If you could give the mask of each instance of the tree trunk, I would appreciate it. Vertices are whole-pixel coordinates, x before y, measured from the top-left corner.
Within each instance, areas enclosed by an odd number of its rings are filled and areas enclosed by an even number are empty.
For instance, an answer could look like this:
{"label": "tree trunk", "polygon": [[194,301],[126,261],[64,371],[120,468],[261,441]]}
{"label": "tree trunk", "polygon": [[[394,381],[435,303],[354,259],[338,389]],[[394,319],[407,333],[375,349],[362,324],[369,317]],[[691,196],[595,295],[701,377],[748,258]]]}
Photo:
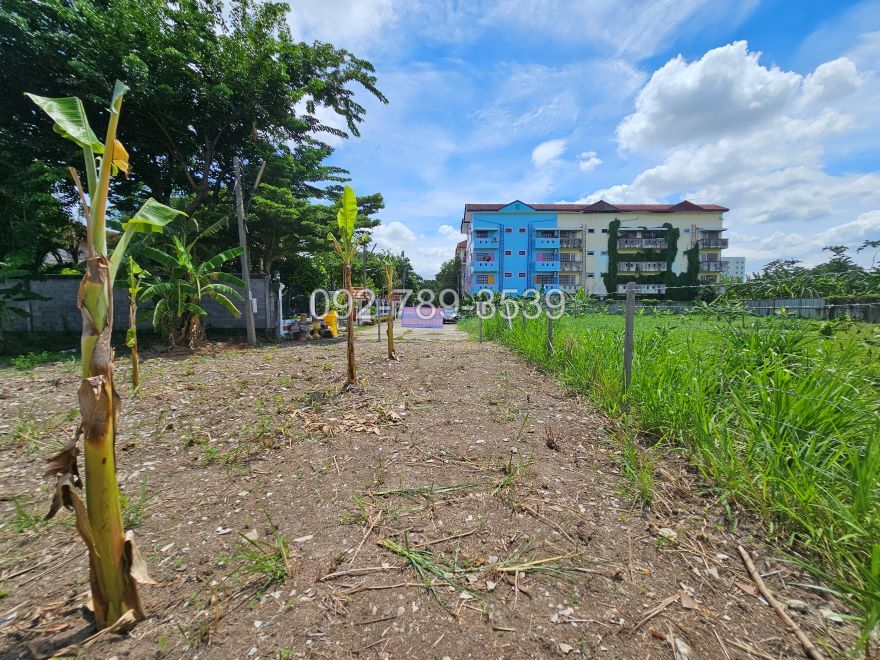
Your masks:
{"label": "tree trunk", "polygon": [[350,264],[343,265],[343,285],[349,296],[350,303],[348,313],[346,320],[347,342],[347,385],[355,385],[357,381],[356,376],[356,367],[354,347],[354,305],[352,283],[352,268]]}

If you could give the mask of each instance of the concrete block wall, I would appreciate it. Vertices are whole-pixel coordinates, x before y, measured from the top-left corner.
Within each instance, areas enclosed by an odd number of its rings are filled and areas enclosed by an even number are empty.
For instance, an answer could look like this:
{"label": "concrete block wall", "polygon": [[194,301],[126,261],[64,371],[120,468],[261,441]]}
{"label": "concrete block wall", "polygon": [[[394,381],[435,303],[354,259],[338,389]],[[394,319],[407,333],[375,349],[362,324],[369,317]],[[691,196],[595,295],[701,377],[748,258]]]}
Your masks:
{"label": "concrete block wall", "polygon": [[[29,312],[29,318],[14,316],[5,320],[3,324],[4,332],[13,333],[42,332],[80,332],[82,324],[81,315],[76,306],[76,298],[81,278],[75,277],[55,277],[31,280],[29,285],[32,292],[44,296],[48,300],[32,300],[14,305]],[[251,283],[252,295],[256,300],[255,324],[258,331],[268,327],[274,328],[277,323],[277,291],[266,277],[252,277]],[[208,313],[206,324],[208,328],[229,329],[245,329],[244,302],[236,302],[236,306],[243,312],[238,319],[216,301],[205,298],[201,303]],[[128,327],[128,293],[126,285],[120,284],[114,287],[113,306],[114,326],[118,331]],[[151,303],[139,304],[140,315],[144,319],[137,324],[139,329],[152,329],[151,315],[143,310],[152,309]]]}

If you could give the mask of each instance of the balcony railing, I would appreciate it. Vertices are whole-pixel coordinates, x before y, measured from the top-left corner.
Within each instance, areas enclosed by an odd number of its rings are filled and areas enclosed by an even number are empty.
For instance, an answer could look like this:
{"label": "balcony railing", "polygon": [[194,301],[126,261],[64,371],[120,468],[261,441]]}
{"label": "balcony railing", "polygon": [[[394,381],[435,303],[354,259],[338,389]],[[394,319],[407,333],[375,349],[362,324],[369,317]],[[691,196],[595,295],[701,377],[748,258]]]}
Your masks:
{"label": "balcony railing", "polygon": [[639,249],[650,248],[656,248],[665,249],[667,246],[667,239],[643,238],[622,238],[618,240],[618,248],[635,248]]}
{"label": "balcony railing", "polygon": [[618,272],[656,272],[666,270],[666,264],[661,262],[620,262],[618,265]]}
{"label": "balcony railing", "polygon": [[700,270],[703,272],[723,272],[726,268],[727,261],[700,261]]}
{"label": "balcony railing", "polygon": [[497,271],[498,267],[498,262],[494,261],[482,261],[478,262],[473,262],[473,272],[492,272]]}
{"label": "balcony railing", "polygon": [[564,260],[560,262],[560,270],[568,272],[579,271],[581,267],[582,262],[575,260]]}
{"label": "balcony railing", "polygon": [[498,236],[490,238],[474,238],[473,243],[474,247],[479,248],[497,248],[499,241]]}
{"label": "balcony railing", "polygon": [[560,261],[537,261],[534,265],[535,271],[539,271],[543,272],[550,271],[558,271],[560,267]]}
{"label": "balcony railing", "polygon": [[581,248],[583,244],[583,240],[579,238],[560,238],[560,248]]}
{"label": "balcony railing", "polygon": [[698,240],[698,245],[700,248],[717,249],[728,249],[729,239],[725,238],[702,238]]}
{"label": "balcony railing", "polygon": [[534,247],[539,248],[556,248],[560,247],[560,238],[544,237],[535,237],[534,242]]}

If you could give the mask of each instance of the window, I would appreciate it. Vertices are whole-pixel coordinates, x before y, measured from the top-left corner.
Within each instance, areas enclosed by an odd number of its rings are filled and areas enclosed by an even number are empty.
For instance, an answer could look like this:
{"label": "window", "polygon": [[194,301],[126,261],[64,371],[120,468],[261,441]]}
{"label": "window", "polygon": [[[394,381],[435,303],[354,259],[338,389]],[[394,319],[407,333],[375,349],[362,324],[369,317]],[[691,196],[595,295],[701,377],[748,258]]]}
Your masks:
{"label": "window", "polygon": [[508,227],[505,228],[505,233],[512,233],[512,228]]}
{"label": "window", "polygon": [[494,284],[494,275],[486,274],[478,274],[476,277],[476,283],[479,285],[490,285]]}
{"label": "window", "polygon": [[608,251],[606,250],[602,250],[600,253],[601,256],[606,256],[608,255]]}
{"label": "window", "polygon": [[505,250],[504,254],[506,255],[504,256],[512,256],[512,251],[510,250]]}
{"label": "window", "polygon": [[690,233],[690,228],[686,228],[682,231],[684,231],[684,233]]}
{"label": "window", "polygon": [[602,272],[604,273],[600,273],[600,276],[604,278],[607,274],[606,272]]}
{"label": "window", "polygon": [[588,228],[587,231],[590,235],[591,234],[595,233],[595,229],[593,228]]}
{"label": "window", "polygon": [[518,253],[519,256],[524,256],[526,255],[526,251],[524,250],[519,250]]}
{"label": "window", "polygon": [[505,278],[512,278],[512,273],[508,272],[505,272],[504,275]]}
{"label": "window", "polygon": [[587,251],[587,255],[590,256],[591,256],[595,255],[595,251]]}
{"label": "window", "polygon": [[588,278],[595,278],[596,275],[595,272],[588,272],[587,275]]}
{"label": "window", "polygon": [[519,227],[519,233],[523,234],[526,233],[526,228],[521,227],[520,229]]}
{"label": "window", "polygon": [[526,273],[524,272],[519,272],[517,277],[524,278],[526,277]]}
{"label": "window", "polygon": [[603,228],[600,233],[607,234],[609,230],[607,228]]}

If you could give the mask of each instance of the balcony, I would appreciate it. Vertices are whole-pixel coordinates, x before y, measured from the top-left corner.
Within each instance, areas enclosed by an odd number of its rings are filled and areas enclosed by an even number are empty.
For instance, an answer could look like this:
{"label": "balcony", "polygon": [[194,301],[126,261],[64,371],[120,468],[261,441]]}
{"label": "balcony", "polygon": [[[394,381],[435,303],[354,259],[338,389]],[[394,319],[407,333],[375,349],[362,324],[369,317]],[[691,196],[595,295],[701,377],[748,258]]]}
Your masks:
{"label": "balcony", "polygon": [[561,238],[559,241],[559,247],[564,248],[582,248],[583,240],[579,238]]}
{"label": "balcony", "polygon": [[618,265],[618,272],[660,272],[666,270],[666,264],[662,262],[620,262]]}
{"label": "balcony", "polygon": [[560,262],[560,266],[559,270],[566,272],[577,272],[581,270],[582,261],[574,260],[564,260]]}
{"label": "balcony", "polygon": [[698,240],[698,245],[700,248],[713,249],[728,249],[729,239],[725,238],[702,238]]}
{"label": "balcony", "polygon": [[560,246],[560,239],[551,237],[541,237],[535,236],[534,241],[534,248],[549,248],[558,249]]}
{"label": "balcony", "polygon": [[727,261],[700,261],[700,272],[724,272],[726,269]]}
{"label": "balcony", "polygon": [[473,246],[476,248],[497,248],[498,246],[499,240],[497,236],[489,238],[473,238]]}
{"label": "balcony", "polygon": [[554,272],[559,271],[560,263],[557,259],[552,261],[536,261],[534,264],[534,270],[537,272]]}
{"label": "balcony", "polygon": [[475,261],[473,264],[473,272],[494,272],[498,270],[498,263],[495,261]]}
{"label": "balcony", "polygon": [[668,244],[666,239],[650,238],[620,238],[618,241],[618,248],[625,249],[645,249],[649,248],[656,249],[666,249]]}

